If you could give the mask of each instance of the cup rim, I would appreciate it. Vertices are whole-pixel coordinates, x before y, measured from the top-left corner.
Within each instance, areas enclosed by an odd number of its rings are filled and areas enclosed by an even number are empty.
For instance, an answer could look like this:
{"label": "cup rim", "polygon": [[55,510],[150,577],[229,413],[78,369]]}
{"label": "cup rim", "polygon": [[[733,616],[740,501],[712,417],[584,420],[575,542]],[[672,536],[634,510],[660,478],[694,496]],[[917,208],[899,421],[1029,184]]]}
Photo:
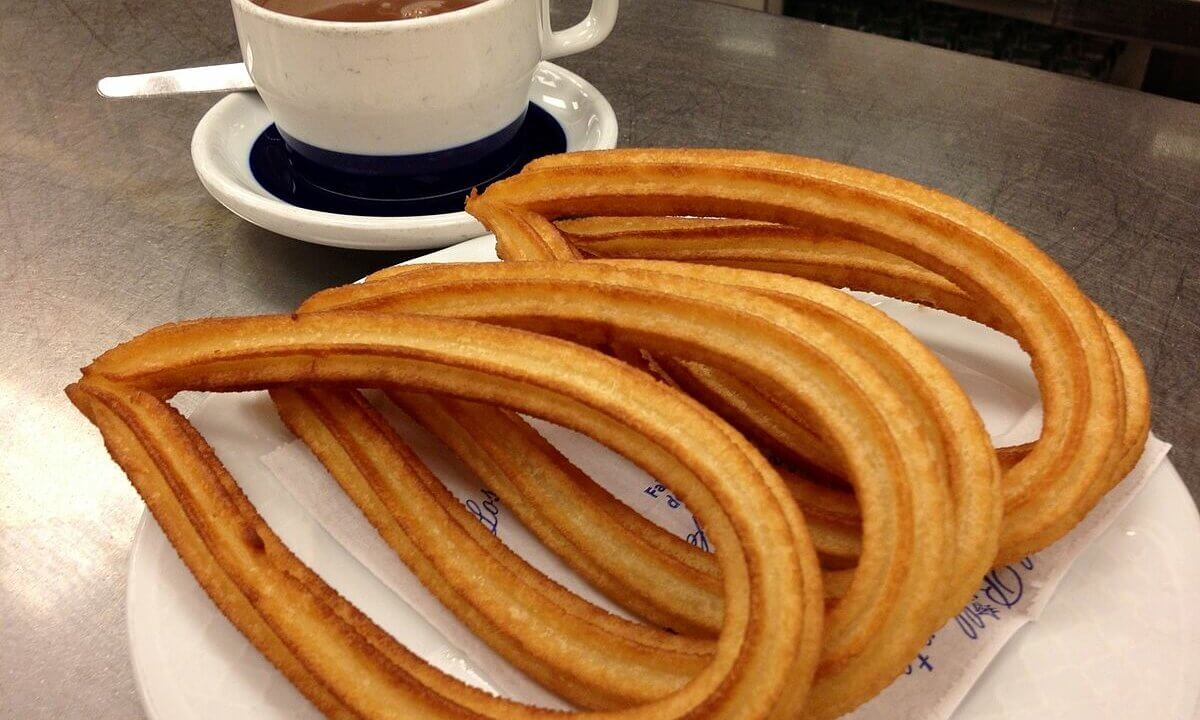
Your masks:
{"label": "cup rim", "polygon": [[516,2],[516,0],[485,0],[474,5],[449,12],[414,18],[364,22],[327,20],[301,17],[269,9],[249,0],[230,0],[234,10],[250,14],[271,21],[300,28],[319,29],[329,31],[346,33],[387,32],[402,29],[415,29],[448,23],[464,17],[498,11],[500,6]]}

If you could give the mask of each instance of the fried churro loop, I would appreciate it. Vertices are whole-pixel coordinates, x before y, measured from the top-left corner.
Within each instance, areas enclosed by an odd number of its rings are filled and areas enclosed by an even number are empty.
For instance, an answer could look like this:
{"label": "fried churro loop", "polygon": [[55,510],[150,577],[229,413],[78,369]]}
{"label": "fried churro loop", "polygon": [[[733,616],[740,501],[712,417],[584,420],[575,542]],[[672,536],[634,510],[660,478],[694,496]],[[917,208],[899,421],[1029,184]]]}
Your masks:
{"label": "fried churro loop", "polygon": [[[220,606],[248,604],[255,611],[230,617],[278,666],[296,669],[288,676],[323,709],[341,711],[336,702],[362,716],[534,717],[545,713],[477,692],[437,672],[395,643],[291,556],[243,498],[206,445],[163,400],[182,389],[225,391],[299,383],[332,383],[397,387],[501,404],[587,432],[617,423],[652,451],[686,468],[672,479],[726,549],[717,552],[726,591],[724,625],[708,663],[684,685],[665,696],[621,713],[621,717],[758,717],[799,708],[819,650],[821,580],[796,508],[780,501],[786,491],[757,453],[713,416],[642,374],[576,345],[513,330],[455,321],[347,313],[323,313],[306,316],[245,318],[184,323],[156,329],[99,357],[69,391],[72,400],[102,429],[110,449],[168,529],[187,523],[196,533],[176,532],[171,539],[194,570],[215,563],[224,574],[195,573]],[[605,671],[606,646],[574,661]],[[557,647],[554,637],[545,637],[547,653]]]}
{"label": "fried churro loop", "polygon": [[[656,259],[754,269],[801,277],[838,287],[871,292],[941,309],[973,320],[1020,339],[1021,328],[1007,324],[985,304],[978,303],[948,280],[896,255],[866,245],[802,228],[750,221],[660,217],[592,217],[558,222],[562,236],[587,257]],[[737,387],[702,370],[675,374],[682,385],[757,442],[765,451],[836,473],[840,470],[808,428],[781,420],[773,403],[752,388]],[[1136,465],[1149,431],[1149,388],[1134,346],[1113,319],[1097,307],[1104,330],[1116,354],[1125,406],[1125,423],[1121,443],[1125,454],[1106,483],[1096,483],[1082,502],[1088,508]],[[790,484],[809,520],[831,519],[842,535],[833,536],[816,528],[813,536],[823,556],[843,557],[850,545],[842,539],[833,547],[827,539],[857,533],[851,494],[835,500],[826,487],[795,476]],[[996,449],[1002,466],[1008,471],[1030,452],[1031,445]],[[817,498],[837,503],[837,515],[831,518],[829,503],[813,504]],[[1024,502],[1009,492],[1009,504]]]}
{"label": "fried churro loop", "polygon": [[[1005,474],[1006,513],[998,562],[1008,562],[1051,543],[1072,528],[1125,472],[1145,441],[1142,422],[1127,423],[1128,394],[1118,378],[1137,378],[1136,357],[1122,357],[1114,348],[1103,319],[1065,273],[1029,241],[993,217],[939,193],[889,176],[816,160],[760,152],[650,149],[610,151],[551,157],[532,163],[526,171],[472,200],[471,210],[486,223],[497,209],[520,216],[538,216],[550,220],[597,216],[696,216],[758,221],[798,228],[812,237],[837,238],[893,255],[942,279],[942,290],[957,286],[976,307],[972,314],[1012,334],[1033,357],[1046,417],[1041,438]],[[501,254],[509,257],[535,242],[521,231],[500,234]],[[568,242],[561,231],[541,229],[537,243],[546,248]],[[1140,402],[1131,411],[1141,416]]]}
{"label": "fried churro loop", "polygon": [[[979,418],[961,390],[929,352],[886,316],[839,292],[814,283],[764,273],[653,262],[589,263],[524,263],[412,266],[389,273],[388,278],[318,293],[301,307],[303,312],[348,309],[456,316],[537,330],[592,345],[635,344],[657,354],[696,359],[769,389],[789,407],[803,407],[827,431],[858,437],[858,446],[834,445],[851,468],[866,527],[862,555],[847,592],[828,614],[822,675],[852,677],[860,693],[851,700],[856,705],[890,682],[926,638],[968,598],[995,554],[1000,512],[998,469]],[[809,394],[815,380],[836,381],[841,405],[876,404],[883,415],[855,412],[855,428],[842,425],[846,417],[830,417]],[[884,477],[860,455],[864,438],[897,432],[900,464]],[[703,317],[705,342],[666,342],[651,336],[651,328],[681,328]],[[813,354],[835,358],[847,373],[834,378],[796,374],[799,367],[814,367]],[[645,328],[621,327],[616,318],[645,317]],[[877,424],[884,418],[905,418],[896,423]]]}

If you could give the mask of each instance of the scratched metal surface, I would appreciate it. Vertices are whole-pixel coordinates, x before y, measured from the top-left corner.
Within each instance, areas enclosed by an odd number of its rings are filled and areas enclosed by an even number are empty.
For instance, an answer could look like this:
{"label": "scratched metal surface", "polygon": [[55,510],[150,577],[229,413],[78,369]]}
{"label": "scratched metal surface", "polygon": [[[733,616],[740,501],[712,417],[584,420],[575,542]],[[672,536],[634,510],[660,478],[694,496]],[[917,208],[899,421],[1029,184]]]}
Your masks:
{"label": "scratched metal surface", "polygon": [[[101,102],[92,89],[97,76],[233,60],[236,54],[232,22],[222,0],[0,0],[0,716],[27,718],[127,718],[141,716],[128,661],[123,613],[126,556],[142,504],[104,455],[96,433],[67,404],[60,390],[94,354],[149,326],[185,317],[285,310],[318,288],[348,281],[406,256],[344,251],[305,245],[259,230],[230,215],[204,193],[187,157],[190,133],[212,98],[122,103]],[[1178,445],[1172,457],[1195,495],[1200,491],[1197,360],[1200,356],[1200,107],[1026,69],[716,5],[678,0],[627,0],[615,35],[602,48],[563,63],[592,81],[611,98],[622,124],[621,144],[736,146],[792,151],[858,164],[926,183],[988,209],[1030,235],[1074,275],[1088,293],[1120,320],[1143,353],[1154,388],[1156,432]],[[580,15],[581,0],[554,0],[559,22]]]}

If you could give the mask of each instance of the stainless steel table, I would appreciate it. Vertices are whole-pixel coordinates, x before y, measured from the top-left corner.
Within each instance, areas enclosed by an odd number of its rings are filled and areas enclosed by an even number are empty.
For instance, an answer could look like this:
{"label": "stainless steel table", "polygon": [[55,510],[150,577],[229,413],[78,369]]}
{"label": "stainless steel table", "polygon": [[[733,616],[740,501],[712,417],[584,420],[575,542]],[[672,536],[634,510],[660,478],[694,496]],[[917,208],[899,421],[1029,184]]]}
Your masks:
{"label": "stainless steel table", "polygon": [[[232,60],[237,53],[229,11],[222,0],[0,0],[0,716],[18,718],[127,718],[141,716],[128,660],[123,611],[127,551],[143,505],[102,451],[98,435],[68,404],[60,391],[96,353],[157,323],[195,316],[282,311],[321,287],[351,280],[405,256],[343,251],[307,245],[261,231],[232,216],[207,196],[192,172],[188,151],[190,133],[212,98],[122,104],[100,101],[92,88],[99,75]],[[1200,453],[1196,448],[1200,403],[1200,107],[999,63],[707,3],[678,0],[627,0],[614,36],[599,49],[565,62],[608,94],[622,123],[621,144],[757,147],[807,154],[862,165],[931,185],[987,209],[1030,235],[1075,276],[1087,292],[1120,320],[1142,351],[1153,385],[1155,431],[1178,445],[1172,457],[1195,495],[1200,492]],[[582,0],[554,0],[559,23],[582,14]]]}

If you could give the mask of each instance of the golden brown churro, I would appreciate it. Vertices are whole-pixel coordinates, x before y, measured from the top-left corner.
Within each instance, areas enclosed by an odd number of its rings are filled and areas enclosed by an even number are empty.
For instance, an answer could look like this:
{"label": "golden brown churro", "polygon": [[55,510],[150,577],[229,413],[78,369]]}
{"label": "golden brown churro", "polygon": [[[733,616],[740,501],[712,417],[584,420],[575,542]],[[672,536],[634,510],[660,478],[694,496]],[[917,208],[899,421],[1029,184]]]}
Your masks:
{"label": "golden brown churro", "polygon": [[[1063,271],[1026,239],[991,216],[937,192],[887,176],[822,161],[762,152],[648,149],[607,151],[545,158],[469,203],[473,212],[487,224],[495,207],[510,215],[554,220],[594,216],[695,216],[760,221],[798,228],[812,238],[834,238],[883,251],[936,275],[968,294],[976,308],[973,314],[1014,335],[1034,359],[1045,411],[1044,431],[1038,443],[1005,473],[1006,513],[998,562],[1008,562],[1049,544],[1072,528],[1135,462],[1147,433],[1145,403],[1129,396],[1120,378],[1136,383],[1141,374],[1134,355],[1122,356],[1102,317]],[[517,255],[517,248],[570,246],[560,231],[526,220],[525,228],[538,228],[538,240],[521,228],[500,235],[501,256]]]}
{"label": "golden brown churro", "polygon": [[[647,258],[755,269],[802,277],[831,285],[896,297],[961,315],[1021,339],[1020,328],[1005,324],[1002,318],[944,278],[898,256],[870,246],[801,228],[751,221],[658,217],[592,217],[558,222],[562,235],[585,255],[604,258]],[[808,428],[782,423],[772,403],[753,389],[693,376],[683,378],[683,386],[756,441],[765,451],[836,473],[837,466]],[[1101,493],[1129,472],[1140,456],[1149,430],[1148,385],[1136,351],[1117,324],[1097,307],[1102,324],[1117,357],[1125,397],[1124,458],[1111,475],[1110,485],[1098,484],[1093,491]],[[809,519],[826,516],[821,507],[807,503],[813,494],[830,497],[823,487],[806,482],[802,474],[791,483]],[[1032,445],[997,449],[1002,466],[1008,471],[1031,451]],[[830,553],[820,532],[814,536],[823,555]],[[1014,508],[1025,501],[1010,490],[1008,502]],[[845,492],[840,504],[853,504],[853,498]]]}
{"label": "golden brown churro", "polygon": [[[355,313],[325,313],[303,316],[213,320],[165,326],[124,344],[97,359],[68,393],[104,433],[111,451],[158,513],[156,498],[169,496],[182,506],[183,520],[164,512],[164,529],[187,523],[199,534],[175,533],[172,542],[189,548],[183,558],[211,558],[225,575],[195,573],[219,605],[248,601],[258,615],[232,617],[251,639],[278,637],[282,644],[258,643],[279,667],[300,664],[315,680],[316,688],[298,670],[291,679],[317,703],[331,695],[360,716],[530,717],[544,713],[479,693],[441,674],[402,649],[291,556],[239,494],[206,445],[162,399],[184,389],[223,391],[297,383],[331,382],[404,388],[502,404],[593,435],[602,435],[606,424],[620,424],[626,438],[637,438],[664,463],[674,461],[681,469],[671,480],[726,550],[717,552],[725,588],[725,621],[708,664],[684,686],[621,716],[682,717],[700,709],[716,717],[763,717],[776,708],[799,709],[819,651],[820,581],[802,521],[779,481],[752,448],[702,409],[636,371],[573,344],[510,330],[463,322]],[[591,662],[602,676],[607,645],[573,661],[576,671]],[[512,608],[503,598],[492,598],[497,614]],[[696,438],[720,452],[697,454]]]}
{"label": "golden brown churro", "polygon": [[[351,308],[381,313],[446,314],[559,334],[587,344],[636,343],[654,353],[696,358],[771,390],[788,407],[803,408],[829,432],[848,432],[861,439],[881,418],[906,418],[894,428],[904,438],[891,452],[901,464],[885,477],[876,474],[883,454],[870,461],[856,455],[864,448],[833,444],[850,468],[867,532],[854,580],[827,618],[823,674],[845,667],[861,690],[856,704],[888,683],[934,630],[966,601],[994,557],[1000,510],[997,465],[976,412],[939,363],[899,325],[854,299],[819,284],[746,271],[662,263],[523,263],[411,266],[385,279],[318,293],[301,307],[306,312]],[[847,416],[829,417],[806,394],[814,383],[835,381],[826,376],[797,377],[796,368],[813,366],[812,353],[835,355],[841,363],[861,362],[846,369],[858,386],[838,384],[841,403],[878,403],[881,416],[859,415],[853,428],[842,425]],[[680,327],[696,318],[706,319],[705,344],[664,343],[648,337],[652,330]],[[618,329],[615,317],[644,317],[646,328]],[[946,574],[958,561],[970,569],[950,584]],[[755,339],[739,346],[734,337]]]}

